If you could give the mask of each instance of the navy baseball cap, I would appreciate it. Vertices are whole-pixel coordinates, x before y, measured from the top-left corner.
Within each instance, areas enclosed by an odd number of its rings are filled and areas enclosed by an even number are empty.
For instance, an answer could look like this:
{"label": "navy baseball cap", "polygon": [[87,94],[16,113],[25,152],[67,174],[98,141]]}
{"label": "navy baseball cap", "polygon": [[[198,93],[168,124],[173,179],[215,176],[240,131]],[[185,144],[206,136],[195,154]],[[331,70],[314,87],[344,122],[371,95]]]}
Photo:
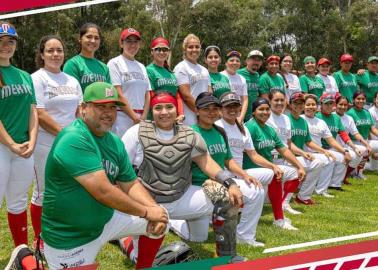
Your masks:
{"label": "navy baseball cap", "polygon": [[201,109],[209,106],[213,104],[219,107],[220,107],[220,104],[218,99],[212,94],[208,92],[203,92],[197,97],[195,101],[195,105],[197,109]]}
{"label": "navy baseball cap", "polygon": [[18,35],[16,31],[15,27],[7,23],[3,23],[1,24],[0,25],[0,37],[7,36],[14,37],[12,38],[18,39]]}

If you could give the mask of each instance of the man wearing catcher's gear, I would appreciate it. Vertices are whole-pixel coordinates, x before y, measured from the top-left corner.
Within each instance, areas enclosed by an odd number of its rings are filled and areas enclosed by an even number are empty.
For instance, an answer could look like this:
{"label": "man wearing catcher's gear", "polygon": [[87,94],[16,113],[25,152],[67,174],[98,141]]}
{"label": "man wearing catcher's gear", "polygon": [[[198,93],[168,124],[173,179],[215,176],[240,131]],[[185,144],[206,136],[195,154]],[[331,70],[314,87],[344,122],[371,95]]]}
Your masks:
{"label": "man wearing catcher's gear", "polygon": [[[124,105],[118,98],[117,92],[112,85],[102,82],[95,82],[86,88],[81,111],[82,116],[58,134],[46,163],[46,185],[42,218],[42,237],[45,242],[45,256],[50,269],[60,269],[64,267],[75,267],[93,263],[101,247],[110,240],[117,239],[130,235],[141,235],[140,240],[141,245],[148,238],[143,235],[160,236],[165,232],[168,219],[168,215],[165,209],[158,206],[137,178],[121,141],[115,134],[109,132],[115,120],[118,106]],[[140,254],[136,268],[152,267],[152,260],[145,254]],[[154,246],[148,246],[148,253],[155,255],[160,246],[161,240]]]}
{"label": "man wearing catcher's gear", "polygon": [[[236,255],[236,245],[237,207],[242,205],[242,194],[235,182],[211,157],[207,150],[206,144],[200,135],[188,126],[176,125],[175,120],[177,116],[177,100],[172,96],[164,92],[154,96],[151,100],[151,105],[154,122],[146,121],[134,126],[127,131],[122,139],[124,143],[132,164],[138,169],[138,176],[143,179],[142,183],[158,203],[162,204],[168,211],[170,218],[175,219],[186,220],[189,228],[189,240],[198,242],[207,240],[209,219],[213,213],[213,220],[220,220],[221,225],[215,224],[215,230],[217,254],[221,256],[230,255],[233,261],[243,260],[243,258]],[[192,161],[196,163],[200,169],[212,179],[212,184],[205,187],[193,185],[191,169]],[[121,243],[130,257],[140,261],[131,250],[130,239],[124,239]],[[148,247],[138,244],[139,254]],[[134,252],[137,248],[135,238],[133,246]],[[151,238],[151,242],[156,241]]]}

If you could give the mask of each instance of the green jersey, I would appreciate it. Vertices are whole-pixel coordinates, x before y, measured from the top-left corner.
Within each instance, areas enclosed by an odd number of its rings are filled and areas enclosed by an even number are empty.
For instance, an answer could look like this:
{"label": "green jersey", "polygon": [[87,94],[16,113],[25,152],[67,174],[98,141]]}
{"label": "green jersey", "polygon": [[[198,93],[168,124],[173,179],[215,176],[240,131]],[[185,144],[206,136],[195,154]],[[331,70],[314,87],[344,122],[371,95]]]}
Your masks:
{"label": "green jersey", "polygon": [[215,95],[218,99],[224,93],[232,91],[230,82],[227,76],[218,72],[217,73],[213,73],[209,72],[210,76],[211,87],[213,91],[214,97]]}
{"label": "green jersey", "polygon": [[[254,147],[257,152],[262,156],[268,160],[273,162],[272,150],[277,149],[284,148],[285,146],[274,129],[267,125],[260,125],[255,119],[251,119],[246,123],[246,127],[249,131],[253,140]],[[252,162],[248,156],[244,152],[243,163],[243,169],[258,168],[260,166]]]}
{"label": "green jersey", "polygon": [[252,73],[245,67],[245,68],[240,69],[236,72],[245,78],[247,83],[248,103],[248,105],[245,117],[245,122],[249,120],[252,116],[252,103],[257,99],[260,94],[259,89],[259,78],[260,76],[258,72]]}
{"label": "green jersey", "polygon": [[323,80],[317,76],[308,76],[307,74],[303,74],[299,79],[302,92],[303,92],[316,95],[319,100],[320,97],[326,89]]}
{"label": "green jersey", "polygon": [[151,86],[151,90],[155,92],[162,91],[168,92],[174,96],[176,96],[178,91],[178,84],[175,76],[173,72],[169,71],[167,68],[156,65],[153,62],[146,67],[148,77],[150,81]]}
{"label": "green jersey", "polygon": [[10,137],[17,143],[22,143],[29,140],[29,122],[31,109],[31,105],[36,103],[35,94],[32,80],[30,74],[11,65],[9,66],[0,66],[0,72],[3,79],[4,85],[1,89],[0,104],[0,120]]}
{"label": "green jersey", "polygon": [[356,125],[358,131],[366,141],[369,137],[370,132],[371,128],[375,123],[375,122],[369,111],[364,109],[360,110],[354,109],[356,108],[352,108],[345,113],[352,117]]}
{"label": "green jersey", "polygon": [[75,178],[76,177],[97,171],[104,170],[108,178],[113,184],[117,181],[126,182],[134,180],[136,176],[122,142],[116,135],[110,132],[99,138],[92,134],[82,119],[78,119],[61,131],[55,140],[46,162],[45,191],[42,219],[42,237],[47,244],[58,249],[71,249],[88,243],[99,237],[103,230],[104,226],[112,217],[114,210],[98,202]]}
{"label": "green jersey", "polygon": [[333,74],[333,78],[334,77],[338,87],[341,95],[347,98],[348,101],[351,105],[353,102],[353,94],[358,90],[356,76],[350,72],[346,73],[344,73],[341,69]]}
{"label": "green jersey", "polygon": [[285,93],[285,82],[281,75],[277,74],[273,76],[271,75],[267,72],[266,72],[259,77],[258,87],[259,87],[260,94],[268,94],[272,91],[275,90],[279,90]]}
{"label": "green jersey", "polygon": [[109,69],[104,63],[95,58],[88,58],[81,55],[76,55],[67,61],[64,66],[63,71],[68,74],[76,78],[79,82],[83,92],[87,86],[94,82],[106,82],[111,84]]}
{"label": "green jersey", "polygon": [[362,75],[357,75],[356,78],[359,88],[366,94],[367,102],[369,103],[373,103],[373,100],[375,95],[378,91],[378,74],[365,70],[364,74]]}
{"label": "green jersey", "polygon": [[299,148],[303,150],[304,150],[304,148],[305,144],[311,141],[311,137],[309,132],[309,128],[307,123],[306,120],[301,117],[297,119],[295,119],[291,113],[288,116],[290,120],[291,124],[291,141]]}
{"label": "green jersey", "polygon": [[[192,126],[194,131],[200,134],[206,143],[208,151],[210,155],[219,166],[224,169],[225,165],[225,161],[232,159],[231,151],[228,144],[220,132],[213,127],[210,129],[203,129],[197,124]],[[192,184],[200,186],[204,183],[205,180],[209,178],[195,163],[192,163]]]}
{"label": "green jersey", "polygon": [[[345,131],[345,129],[342,123],[340,116],[334,113],[329,114],[331,115],[326,115],[320,112],[317,112],[316,115],[317,118],[321,119],[326,123],[328,127],[331,132],[332,136],[336,139],[337,135],[342,131]],[[323,139],[322,140],[322,147],[328,149],[330,148],[329,144]]]}

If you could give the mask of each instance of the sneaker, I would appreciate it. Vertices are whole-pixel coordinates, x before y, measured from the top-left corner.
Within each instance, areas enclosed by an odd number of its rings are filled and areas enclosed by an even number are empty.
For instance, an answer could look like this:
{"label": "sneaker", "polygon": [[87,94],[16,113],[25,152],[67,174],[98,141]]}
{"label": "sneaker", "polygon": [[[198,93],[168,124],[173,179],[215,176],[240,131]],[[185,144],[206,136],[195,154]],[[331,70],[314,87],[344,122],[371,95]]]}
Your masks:
{"label": "sneaker", "polygon": [[8,264],[5,268],[5,270],[23,270],[22,264],[21,264],[23,259],[28,256],[33,256],[33,252],[24,244],[21,244],[14,249],[11,255],[11,257]]}
{"label": "sneaker", "polygon": [[295,198],[295,202],[299,204],[310,205],[312,205],[316,203],[311,199],[304,200],[300,199],[298,196]]}
{"label": "sneaker", "polygon": [[125,256],[128,257],[133,264],[136,264],[136,260],[135,251],[133,245],[133,238],[130,236],[126,237],[125,237],[118,240],[120,249]]}
{"label": "sneaker", "polygon": [[367,178],[362,172],[360,169],[356,174],[353,175],[353,178],[361,180],[366,180]]}
{"label": "sneaker", "polygon": [[296,210],[291,207],[290,204],[286,204],[284,205],[283,206],[283,210],[289,213],[295,215],[299,215],[303,213],[301,212]]}
{"label": "sneaker", "polygon": [[288,222],[283,219],[278,219],[280,220],[276,220],[273,222],[273,226],[274,225],[282,229],[289,230],[297,231],[299,229],[295,227]]}
{"label": "sneaker", "polygon": [[259,242],[255,240],[246,240],[238,238],[237,239],[237,243],[240,244],[245,244],[249,245],[253,247],[263,247],[266,245],[262,242]]}
{"label": "sneaker", "polygon": [[228,263],[230,264],[243,262],[247,261],[247,258],[243,257],[244,256],[235,255],[233,256],[232,256]]}
{"label": "sneaker", "polygon": [[334,198],[335,196],[328,193],[328,192],[324,192],[320,194],[318,195],[320,195],[327,198]]}

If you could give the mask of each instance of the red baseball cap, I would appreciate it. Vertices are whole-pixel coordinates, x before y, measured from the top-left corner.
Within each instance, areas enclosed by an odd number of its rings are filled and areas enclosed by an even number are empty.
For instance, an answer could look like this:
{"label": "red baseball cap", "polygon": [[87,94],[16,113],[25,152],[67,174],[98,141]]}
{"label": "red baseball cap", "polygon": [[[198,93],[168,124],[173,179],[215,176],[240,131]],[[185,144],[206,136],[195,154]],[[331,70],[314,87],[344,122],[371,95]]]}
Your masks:
{"label": "red baseball cap", "polygon": [[329,60],[326,58],[322,58],[320,59],[319,59],[317,64],[318,66],[321,65],[326,64],[330,65],[331,64],[330,60]]}
{"label": "red baseball cap", "polygon": [[139,39],[141,39],[141,35],[140,32],[139,32],[133,28],[128,28],[124,29],[121,33],[120,37],[120,41],[122,41],[129,37],[130,36],[134,35],[135,36]]}
{"label": "red baseball cap", "polygon": [[333,94],[329,93],[325,92],[327,93],[323,93],[320,98],[320,102],[324,104],[326,103],[335,102],[335,98]]}
{"label": "red baseball cap", "polygon": [[352,55],[348,54],[343,54],[340,58],[340,63],[348,61],[353,62],[353,59]]}

